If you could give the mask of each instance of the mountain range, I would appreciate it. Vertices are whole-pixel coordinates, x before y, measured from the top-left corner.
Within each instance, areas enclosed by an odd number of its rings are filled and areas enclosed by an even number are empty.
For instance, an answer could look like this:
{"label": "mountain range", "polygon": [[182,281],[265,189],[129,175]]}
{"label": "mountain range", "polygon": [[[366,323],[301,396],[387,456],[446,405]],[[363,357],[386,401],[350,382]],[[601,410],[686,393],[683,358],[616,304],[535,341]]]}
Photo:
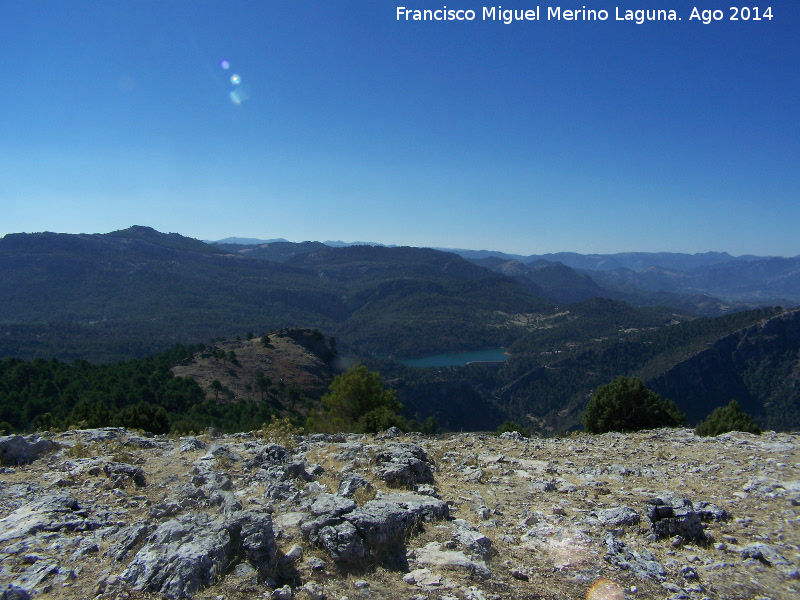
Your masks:
{"label": "mountain range", "polygon": [[[696,421],[735,392],[763,424],[781,428],[800,426],[799,402],[780,375],[795,373],[797,339],[792,328],[777,328],[778,334],[745,337],[733,346],[757,343],[765,350],[751,355],[725,350],[724,358],[681,367],[724,339],[792,312],[767,306],[800,297],[797,258],[732,257],[722,253],[691,255],[633,253],[606,256],[550,255],[564,260],[524,257],[463,255],[434,249],[364,245],[332,246],[323,242],[210,243],[136,226],[106,234],[8,234],[0,240],[0,356],[116,361],[164,351],[176,343],[192,343],[288,328],[312,328],[334,339],[341,355],[363,360],[391,381],[411,417],[420,422],[431,415],[450,429],[496,426],[501,419],[512,418],[544,433],[578,427],[583,406],[594,389],[621,374],[642,377],[678,403]],[[488,348],[506,348],[512,357],[502,365],[469,365],[463,368],[411,369],[389,358]],[[680,385],[684,367],[709,390],[717,383],[730,393],[694,395]],[[597,269],[570,267],[592,263]],[[724,292],[715,297],[701,290]]]}
{"label": "mountain range", "polygon": [[[631,252],[612,254],[582,254],[566,252],[524,256],[485,250],[434,248],[440,251],[456,254],[475,263],[511,277],[534,292],[557,302],[572,302],[600,296],[622,300],[640,306],[669,305],[711,316],[742,309],[773,304],[792,306],[800,304],[800,257],[780,257],[747,255],[733,256],[725,252],[710,252],[693,254],[662,252]],[[239,237],[213,243],[230,251],[273,260],[278,249],[273,241],[260,241],[248,244]],[[298,244],[280,240],[284,252],[303,252],[311,247],[387,246],[374,242],[304,242]],[[231,244],[232,239],[241,240]]]}

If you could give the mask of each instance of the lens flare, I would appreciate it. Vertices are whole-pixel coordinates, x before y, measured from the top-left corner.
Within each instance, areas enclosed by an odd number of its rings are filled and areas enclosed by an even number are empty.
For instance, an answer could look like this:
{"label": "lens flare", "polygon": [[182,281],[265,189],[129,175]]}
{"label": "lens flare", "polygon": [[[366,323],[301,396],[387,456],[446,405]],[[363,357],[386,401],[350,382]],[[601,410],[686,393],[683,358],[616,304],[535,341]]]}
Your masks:
{"label": "lens flare", "polygon": [[249,99],[249,91],[244,87],[237,87],[229,92],[229,96],[232,102],[236,105],[240,105],[244,102]]}
{"label": "lens flare", "polygon": [[241,82],[241,77],[237,74],[233,74],[230,79],[231,84],[236,85],[238,86]]}
{"label": "lens flare", "polygon": [[620,586],[614,582],[605,578],[601,578],[596,581],[588,591],[586,597],[587,600],[624,600],[624,594]]}
{"label": "lens flare", "polygon": [[230,64],[229,61],[223,59],[220,63],[220,67],[224,70],[228,70],[230,68]]}

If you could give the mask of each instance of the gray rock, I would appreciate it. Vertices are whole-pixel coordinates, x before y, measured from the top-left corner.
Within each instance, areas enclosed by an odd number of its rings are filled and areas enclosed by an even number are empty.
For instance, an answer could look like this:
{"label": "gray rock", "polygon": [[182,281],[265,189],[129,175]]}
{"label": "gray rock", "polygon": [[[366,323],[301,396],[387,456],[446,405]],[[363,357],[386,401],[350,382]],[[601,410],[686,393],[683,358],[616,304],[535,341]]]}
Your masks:
{"label": "gray rock", "polygon": [[368,491],[374,490],[372,484],[362,476],[357,473],[348,473],[342,480],[338,489],[338,494],[347,497],[352,497],[358,489],[364,488]]}
{"label": "gray rock", "polygon": [[483,561],[470,559],[463,552],[457,551],[442,551],[440,543],[433,542],[415,551],[415,559],[417,563],[427,565],[458,570],[463,569],[484,579],[489,579],[491,576],[491,572]]}
{"label": "gray rock", "polygon": [[384,502],[395,503],[411,513],[412,517],[417,521],[429,521],[440,520],[449,518],[449,507],[446,502],[437,497],[412,493],[392,493],[383,495],[377,499]]}
{"label": "gray rock", "polygon": [[273,600],[292,600],[292,591],[290,586],[286,585],[281,588],[275,589],[272,593],[270,597]]}
{"label": "gray rock", "polygon": [[149,510],[149,514],[152,518],[159,519],[170,517],[181,511],[182,506],[176,502],[170,501],[165,501],[153,506]]}
{"label": "gray rock", "polygon": [[146,487],[146,479],[143,470],[139,467],[125,463],[111,462],[105,465],[103,469],[107,477],[112,480],[117,481],[126,478],[130,479],[138,487]]}
{"label": "gray rock", "polygon": [[26,590],[13,586],[15,585],[10,584],[8,588],[2,591],[0,595],[0,600],[30,600],[30,595]]}
{"label": "gray rock", "polygon": [[316,499],[310,508],[312,515],[317,516],[337,517],[345,513],[350,512],[356,508],[356,503],[352,500],[343,496],[321,493]]}
{"label": "gray rock", "polygon": [[318,536],[319,543],[326,549],[333,560],[337,562],[341,562],[352,563],[360,561],[369,554],[361,536],[359,535],[355,526],[348,521],[344,521],[334,526],[328,526],[324,527],[319,531]]}
{"label": "gray rock", "polygon": [[273,529],[272,518],[270,514],[252,510],[247,510],[234,513],[225,523],[225,527],[232,535],[234,542],[238,542],[239,547],[245,558],[263,574],[276,563],[277,551],[277,546]]}
{"label": "gray rock", "polygon": [[784,567],[793,566],[793,563],[784,558],[774,547],[764,543],[759,542],[749,544],[741,550],[741,556],[743,560],[750,558],[759,560],[770,566],[780,566]]}
{"label": "gray rock", "polygon": [[692,503],[689,499],[675,496],[668,492],[666,492],[648,502],[647,516],[651,522],[651,527],[657,539],[670,538],[677,535],[682,537],[684,541],[704,541],[705,537],[700,516],[694,509]]}
{"label": "gray rock", "polygon": [[595,518],[601,525],[609,527],[618,527],[624,525],[634,525],[640,522],[640,515],[635,511],[629,507],[624,505],[607,509],[602,509],[594,511],[590,516]]}
{"label": "gray rock", "polygon": [[726,510],[720,508],[715,504],[703,501],[698,501],[693,504],[695,510],[703,522],[714,521],[721,521],[728,520],[730,516]]}
{"label": "gray rock", "polygon": [[201,460],[206,460],[225,459],[231,461],[238,461],[239,458],[227,445],[214,443],[208,450],[206,454],[201,457]]}
{"label": "gray rock", "polygon": [[666,570],[647,549],[640,552],[630,549],[627,545],[612,534],[609,533],[604,540],[607,551],[604,557],[607,561],[625,570],[629,570],[636,576],[642,578],[649,578],[655,580],[663,580],[666,574]]}
{"label": "gray rock", "polygon": [[407,530],[414,522],[414,518],[410,512],[398,504],[379,500],[373,500],[344,516],[354,526],[373,554],[380,553],[399,544]]}
{"label": "gray rock", "polygon": [[195,437],[187,437],[182,440],[179,447],[179,451],[183,453],[191,451],[201,450],[206,448],[206,444],[200,440]]}
{"label": "gray rock", "polygon": [[42,455],[49,452],[55,451],[61,447],[58,443],[48,440],[42,439],[35,435],[26,436],[12,435],[12,436],[0,436],[0,464],[11,464],[15,465],[31,463]]}
{"label": "gray rock", "polygon": [[148,540],[146,545],[136,554],[127,568],[120,576],[120,580],[137,590],[162,593],[171,598],[191,597],[196,591],[215,582],[222,574],[229,563],[231,551],[231,535],[221,524],[210,521],[202,516],[187,516],[180,520],[172,520],[162,524]]}
{"label": "gray rock", "polygon": [[43,560],[38,560],[26,568],[12,584],[16,588],[22,589],[29,593],[35,593],[48,591],[50,586],[45,582],[59,573],[60,568],[58,563],[49,559]]}
{"label": "gray rock", "polygon": [[41,531],[52,532],[64,530],[79,531],[98,528],[101,524],[86,519],[86,512],[81,510],[76,500],[66,491],[62,490],[53,494],[48,494],[21,507],[0,521],[0,543],[29,536]]}
{"label": "gray rock", "polygon": [[392,426],[384,432],[375,437],[378,439],[393,439],[402,436],[402,430],[395,426]]}
{"label": "gray rock", "polygon": [[485,559],[490,554],[492,542],[489,538],[478,531],[478,529],[470,523],[461,519],[455,519],[453,522],[454,529],[452,537],[465,548],[472,553],[480,556]]}
{"label": "gray rock", "polygon": [[198,590],[215,582],[235,559],[246,559],[261,572],[274,566],[277,551],[270,515],[253,511],[241,511],[232,515],[224,524],[210,519],[204,515],[188,515],[179,520],[171,520],[159,526],[120,576],[120,580],[137,590],[162,593],[172,598],[190,597]]}
{"label": "gray rock", "polygon": [[551,480],[537,480],[537,481],[531,481],[530,488],[532,491],[547,492],[556,491],[556,483]]}
{"label": "gray rock", "polygon": [[517,431],[507,431],[500,434],[500,439],[518,441],[524,441],[525,437],[521,433]]}
{"label": "gray rock", "polygon": [[374,471],[379,478],[391,485],[410,487],[424,483],[434,484],[433,472],[430,465],[432,461],[421,447],[415,444],[392,443],[387,445],[376,454],[376,461],[379,465]]}
{"label": "gray rock", "polygon": [[279,562],[282,564],[288,564],[300,559],[303,555],[303,550],[302,546],[295,544],[290,549],[288,552],[286,552]]}
{"label": "gray rock", "polygon": [[424,484],[417,486],[417,494],[427,496],[432,496],[437,498],[441,498],[436,492],[434,486],[427,484]]}
{"label": "gray rock", "polygon": [[338,445],[339,451],[334,456],[335,459],[342,462],[349,462],[359,460],[364,456],[364,444],[359,442],[347,442]]}
{"label": "gray rock", "polygon": [[230,476],[225,473],[218,472],[214,468],[214,461],[199,459],[193,465],[191,482],[194,486],[203,488],[205,492],[210,495],[217,491],[227,491],[231,489],[232,485]]}
{"label": "gray rock", "polygon": [[319,584],[312,582],[307,582],[302,588],[305,593],[309,596],[310,600],[325,600],[327,597],[323,589]]}
{"label": "gray rock", "polygon": [[136,523],[123,528],[114,536],[116,540],[114,544],[108,549],[107,553],[114,561],[120,562],[125,560],[132,549],[146,538],[153,530],[153,525],[147,521],[143,523]]}
{"label": "gray rock", "polygon": [[274,482],[270,481],[267,485],[264,496],[275,502],[284,502],[293,503],[297,501],[301,495],[300,491],[293,482]]}

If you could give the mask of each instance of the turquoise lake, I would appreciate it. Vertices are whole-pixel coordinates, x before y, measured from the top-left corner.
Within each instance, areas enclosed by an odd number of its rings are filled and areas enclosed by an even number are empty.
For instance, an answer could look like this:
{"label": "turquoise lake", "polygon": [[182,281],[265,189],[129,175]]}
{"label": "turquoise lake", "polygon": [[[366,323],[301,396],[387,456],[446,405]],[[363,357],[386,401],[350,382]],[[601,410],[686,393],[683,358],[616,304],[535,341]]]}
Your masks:
{"label": "turquoise lake", "polygon": [[429,367],[460,366],[465,366],[468,362],[481,361],[486,361],[501,362],[506,360],[510,357],[505,354],[505,350],[501,348],[499,349],[493,349],[477,351],[443,353],[412,359],[396,359],[400,362],[409,366],[420,368]]}

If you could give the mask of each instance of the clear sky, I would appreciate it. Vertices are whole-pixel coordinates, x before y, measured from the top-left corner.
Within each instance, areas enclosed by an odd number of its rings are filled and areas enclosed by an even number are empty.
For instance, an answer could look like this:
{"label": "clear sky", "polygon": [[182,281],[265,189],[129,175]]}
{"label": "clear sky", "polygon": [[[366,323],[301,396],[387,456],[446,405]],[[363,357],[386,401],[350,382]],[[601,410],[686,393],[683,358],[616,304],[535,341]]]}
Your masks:
{"label": "clear sky", "polygon": [[[654,251],[747,253],[792,256],[800,254],[800,1],[771,1],[771,19],[732,21],[731,1],[708,0],[698,8],[722,10],[723,21],[690,20],[693,3],[679,0],[584,1],[561,8],[607,9],[607,21],[547,20],[548,4],[539,2],[540,20],[509,23],[482,19],[484,4],[472,1],[294,0],[2,0],[0,7],[0,234],[23,231],[106,232],[136,224],[207,240],[231,236],[304,240],[366,240],[390,244],[500,250],[513,253]],[[397,8],[476,10],[474,21],[397,21]],[[673,9],[681,21],[616,21],[616,6],[623,17],[626,9]],[[508,1],[502,9],[536,8],[536,2]]]}

